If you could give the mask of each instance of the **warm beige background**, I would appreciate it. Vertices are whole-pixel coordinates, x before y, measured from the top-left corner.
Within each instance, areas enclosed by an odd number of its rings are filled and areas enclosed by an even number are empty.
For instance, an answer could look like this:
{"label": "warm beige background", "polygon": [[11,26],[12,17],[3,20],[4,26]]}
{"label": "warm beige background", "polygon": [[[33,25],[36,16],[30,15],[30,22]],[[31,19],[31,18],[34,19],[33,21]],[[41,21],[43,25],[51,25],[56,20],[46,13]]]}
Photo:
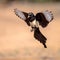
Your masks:
{"label": "warm beige background", "polygon": [[[55,4],[57,3],[52,4],[54,3],[44,4],[31,4],[25,3],[15,4],[14,2],[14,4],[10,6],[6,6],[0,5],[0,60],[6,60],[4,59],[9,60],[60,60],[60,5],[59,3]],[[40,27],[41,32],[47,37],[47,43],[46,43],[48,48],[46,50],[43,46],[43,45],[36,40],[35,40],[33,36],[33,32],[30,32],[30,30],[31,28],[27,26],[25,22],[20,19],[14,14],[13,9],[16,8],[17,8],[23,11],[28,12],[32,12],[30,11],[34,12],[35,15],[36,13],[41,11],[50,10],[52,11],[54,15],[54,19],[47,27],[43,29],[44,28]]]}

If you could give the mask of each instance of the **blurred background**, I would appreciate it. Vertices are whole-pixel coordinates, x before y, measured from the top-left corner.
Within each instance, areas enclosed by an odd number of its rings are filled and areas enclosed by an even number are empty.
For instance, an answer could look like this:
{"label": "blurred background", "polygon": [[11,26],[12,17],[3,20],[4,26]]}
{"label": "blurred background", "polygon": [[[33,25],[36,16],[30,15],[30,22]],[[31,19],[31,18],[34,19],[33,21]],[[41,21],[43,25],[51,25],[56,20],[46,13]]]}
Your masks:
{"label": "blurred background", "polygon": [[[0,0],[0,60],[60,60],[60,0]],[[14,10],[16,8],[22,11],[27,12],[33,12],[35,14],[39,12],[41,12],[47,10],[52,11],[52,12],[54,16],[54,20],[45,28],[42,28],[40,25],[40,29],[43,34],[47,39],[46,46],[47,44],[47,48],[45,49],[42,44],[33,37],[33,34],[35,33],[31,32],[30,31],[31,28],[26,25],[27,24],[15,15]]]}
{"label": "blurred background", "polygon": [[15,1],[18,2],[30,2],[33,3],[31,2],[35,3],[40,2],[38,3],[45,2],[60,2],[60,0],[0,0],[0,2],[3,2],[7,4]]}

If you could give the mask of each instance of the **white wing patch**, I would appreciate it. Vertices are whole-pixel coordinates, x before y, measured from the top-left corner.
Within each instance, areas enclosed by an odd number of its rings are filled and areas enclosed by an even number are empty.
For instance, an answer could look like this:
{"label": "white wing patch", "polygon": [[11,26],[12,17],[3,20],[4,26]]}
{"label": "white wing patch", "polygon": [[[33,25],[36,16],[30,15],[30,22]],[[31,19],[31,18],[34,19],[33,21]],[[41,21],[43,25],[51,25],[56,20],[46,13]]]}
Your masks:
{"label": "white wing patch", "polygon": [[19,17],[24,20],[26,20],[26,18],[23,12],[19,10],[15,9],[14,10],[15,14]]}
{"label": "white wing patch", "polygon": [[43,13],[46,18],[46,19],[49,23],[51,20],[52,22],[53,16],[52,12],[50,12],[47,10],[43,12]]}

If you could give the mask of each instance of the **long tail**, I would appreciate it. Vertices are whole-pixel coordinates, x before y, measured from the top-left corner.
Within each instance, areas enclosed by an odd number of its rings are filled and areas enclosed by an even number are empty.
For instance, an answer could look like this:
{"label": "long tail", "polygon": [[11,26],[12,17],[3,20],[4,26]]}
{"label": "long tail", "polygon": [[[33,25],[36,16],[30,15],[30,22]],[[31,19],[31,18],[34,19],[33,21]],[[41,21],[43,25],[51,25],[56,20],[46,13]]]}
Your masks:
{"label": "long tail", "polygon": [[41,42],[44,46],[46,48],[47,48],[46,43],[47,38],[39,31],[39,28],[36,28],[34,32],[34,35],[35,39],[36,39]]}

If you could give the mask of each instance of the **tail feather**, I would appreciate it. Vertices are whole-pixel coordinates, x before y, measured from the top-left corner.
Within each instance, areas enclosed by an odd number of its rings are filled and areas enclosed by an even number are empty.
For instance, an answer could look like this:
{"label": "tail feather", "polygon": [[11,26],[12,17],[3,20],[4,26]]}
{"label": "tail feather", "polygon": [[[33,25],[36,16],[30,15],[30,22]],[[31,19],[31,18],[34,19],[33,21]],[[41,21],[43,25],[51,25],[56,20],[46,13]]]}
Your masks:
{"label": "tail feather", "polygon": [[34,32],[34,35],[35,39],[36,39],[41,42],[44,46],[46,48],[47,48],[46,44],[45,44],[47,39],[39,30],[39,28],[36,28]]}

